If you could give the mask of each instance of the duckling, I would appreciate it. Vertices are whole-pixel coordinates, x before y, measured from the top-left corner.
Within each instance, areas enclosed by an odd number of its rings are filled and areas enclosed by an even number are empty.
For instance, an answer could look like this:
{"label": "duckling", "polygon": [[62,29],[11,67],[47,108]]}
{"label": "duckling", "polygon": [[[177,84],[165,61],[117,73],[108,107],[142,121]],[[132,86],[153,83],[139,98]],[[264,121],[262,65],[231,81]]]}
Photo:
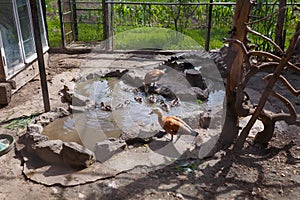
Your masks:
{"label": "duckling", "polygon": [[156,103],[157,101],[157,99],[155,95],[151,94],[148,98],[148,101],[151,103]]}
{"label": "duckling", "polygon": [[112,107],[109,105],[105,105],[104,102],[101,102],[100,105],[101,110],[106,111],[112,111]]}
{"label": "duckling", "polygon": [[160,105],[164,111],[169,112],[170,110],[170,108],[168,104],[163,100],[161,100]]}
{"label": "duckling", "polygon": [[134,99],[135,100],[140,103],[144,102],[143,101],[142,97],[140,96],[135,96]]}
{"label": "duckling", "polygon": [[[197,136],[199,133],[195,131],[185,122],[181,119],[175,116],[170,116],[164,117],[163,114],[162,110],[158,108],[154,108],[149,114],[156,114],[158,117],[158,121],[161,126],[165,131],[171,135],[171,137],[170,141],[173,141],[173,135],[176,135],[177,133],[184,134],[190,134],[194,136]],[[178,141],[178,138],[177,139]]]}
{"label": "duckling", "polygon": [[136,94],[139,92],[139,89],[137,88],[133,88],[132,91],[135,95]]}
{"label": "duckling", "polygon": [[170,106],[173,107],[179,106],[180,102],[178,97],[176,97],[173,101],[172,99]]}
{"label": "duckling", "polygon": [[164,70],[154,69],[146,73],[146,75],[145,75],[143,83],[145,92],[147,95],[150,86],[151,86],[152,83],[154,87],[155,86],[155,82],[159,81],[164,74]]}

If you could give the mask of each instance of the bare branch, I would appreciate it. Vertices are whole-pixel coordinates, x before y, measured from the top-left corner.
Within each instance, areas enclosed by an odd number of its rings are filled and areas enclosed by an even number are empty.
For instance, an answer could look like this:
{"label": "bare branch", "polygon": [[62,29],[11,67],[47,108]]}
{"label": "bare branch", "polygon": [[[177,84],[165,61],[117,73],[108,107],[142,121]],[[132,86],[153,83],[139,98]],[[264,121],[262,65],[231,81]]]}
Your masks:
{"label": "bare branch", "polygon": [[300,95],[300,90],[296,90],[289,82],[284,76],[280,75],[279,79],[287,88],[293,95],[298,96]]}
{"label": "bare branch", "polygon": [[[285,97],[278,93],[273,90],[272,89],[271,95],[283,102],[285,106],[289,109],[290,114],[290,118],[291,116],[292,120],[290,120],[290,123],[296,122],[295,121],[297,117],[296,111],[295,109],[289,100]],[[289,90],[290,91],[294,94],[294,92],[296,93],[299,92],[294,90],[294,89],[285,78],[281,75],[278,78]],[[274,74],[269,74],[263,78],[265,85],[268,85],[269,81],[273,78]],[[272,113],[271,116],[271,118],[279,118],[276,120],[284,120],[280,117],[283,116],[284,116],[285,119],[287,117],[282,113],[276,114]]]}
{"label": "bare branch", "polygon": [[[259,56],[266,57],[275,61],[279,62],[281,59],[281,58],[271,53],[266,52],[262,51],[250,51],[249,54],[249,56]],[[291,69],[295,71],[300,72],[300,67],[297,66],[289,62],[287,62],[286,66]]]}
{"label": "bare branch", "polygon": [[297,72],[300,73],[300,64],[296,65],[294,64],[290,64],[287,66],[291,69],[292,69]]}
{"label": "bare branch", "polygon": [[240,41],[236,39],[225,39],[224,42],[232,43],[236,43],[242,50],[242,52],[244,56],[244,60],[246,69],[250,69],[251,67],[250,61],[249,58],[250,57],[247,49],[243,42]]}
{"label": "bare branch", "polygon": [[225,39],[224,42],[229,43],[234,43],[238,44],[241,48],[244,55],[247,55],[248,53],[247,49],[244,44],[244,43],[236,39]]}
{"label": "bare branch", "polygon": [[290,44],[286,52],[280,60],[280,61],[275,70],[264,91],[261,97],[258,105],[254,113],[247,124],[242,131],[236,142],[234,146],[234,151],[236,151],[242,148],[245,141],[251,129],[255,122],[261,114],[265,105],[266,102],[269,96],[273,91],[272,89],[277,80],[285,67],[288,63],[288,62],[292,55],[295,47],[295,45],[300,34],[300,21],[299,21],[296,32],[295,33],[291,39]]}
{"label": "bare branch", "polygon": [[267,62],[269,63],[264,63],[258,66],[253,66],[247,74],[245,75],[244,80],[242,84],[242,87],[245,88],[246,86],[246,85],[252,76],[253,76],[257,73],[263,70],[273,68],[275,67],[280,63],[276,62]]}
{"label": "bare branch", "polygon": [[285,104],[285,106],[289,109],[289,113],[291,114],[283,113],[279,113],[275,114],[274,113],[272,117],[274,121],[277,121],[282,120],[286,121],[286,123],[290,124],[294,124],[297,118],[297,116],[296,111],[294,107],[288,99],[280,94],[276,92],[275,91],[272,95],[277,98]]}
{"label": "bare branch", "polygon": [[284,53],[282,49],[271,39],[267,37],[256,31],[255,31],[249,27],[247,25],[247,28],[248,32],[249,32],[262,38],[266,40],[272,44],[275,48],[275,49],[281,53],[282,54]]}
{"label": "bare branch", "polygon": [[252,56],[257,56],[266,57],[272,59],[276,61],[280,61],[281,58],[271,53],[266,52],[262,51],[251,51],[248,53]]}

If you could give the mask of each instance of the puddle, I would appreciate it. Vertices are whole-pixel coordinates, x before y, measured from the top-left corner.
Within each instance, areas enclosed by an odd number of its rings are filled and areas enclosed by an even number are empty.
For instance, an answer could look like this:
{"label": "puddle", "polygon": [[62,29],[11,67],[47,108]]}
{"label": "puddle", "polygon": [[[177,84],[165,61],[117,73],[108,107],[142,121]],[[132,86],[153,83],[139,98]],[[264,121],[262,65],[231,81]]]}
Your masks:
{"label": "puddle", "polygon": [[44,127],[42,134],[48,136],[50,140],[54,140],[59,139],[65,142],[77,142],[77,143],[82,145],[82,142],[80,138],[76,129],[75,128],[74,121],[72,117],[73,116],[66,116],[68,117],[60,118],[55,120],[51,123]]}
{"label": "puddle", "polygon": [[[155,107],[161,107],[160,101],[163,101],[168,104],[170,109],[168,113],[164,112],[167,115],[172,115],[182,117],[187,113],[203,110],[215,109],[222,105],[225,92],[222,90],[217,90],[210,86],[216,83],[209,83],[209,89],[212,88],[208,102],[198,103],[196,96],[188,92],[186,93],[190,86],[182,74],[180,78],[177,71],[168,74],[162,78],[159,84],[163,85],[171,89],[176,95],[184,97],[180,102],[179,106],[171,107],[171,100],[166,99],[160,95],[155,95],[157,99],[157,103],[151,103],[148,96],[141,92],[137,91],[135,87],[125,84],[122,79],[112,78],[100,80],[101,79],[88,80],[76,83],[76,92],[89,98],[95,103],[95,107],[82,113],[76,113],[67,117],[59,119],[46,126],[43,133],[51,139],[60,139],[64,141],[73,141],[83,145],[92,150],[97,142],[102,141],[108,138],[113,137],[118,138],[122,132],[131,132],[132,129],[138,126],[142,131],[145,126],[157,123],[157,115],[149,115],[150,111]],[[113,112],[104,111],[101,107],[101,102],[112,107]],[[136,96],[142,97],[142,103],[135,100]]]}

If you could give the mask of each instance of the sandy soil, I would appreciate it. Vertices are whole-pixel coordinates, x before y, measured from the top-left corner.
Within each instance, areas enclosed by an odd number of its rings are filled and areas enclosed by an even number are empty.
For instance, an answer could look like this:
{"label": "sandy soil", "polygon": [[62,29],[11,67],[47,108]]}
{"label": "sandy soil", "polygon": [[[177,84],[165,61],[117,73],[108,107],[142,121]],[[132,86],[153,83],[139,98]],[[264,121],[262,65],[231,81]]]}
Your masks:
{"label": "sandy soil", "polygon": [[[0,157],[0,199],[74,199],[175,199],[300,199],[300,127],[290,126],[280,123],[276,129],[275,135],[266,150],[246,144],[245,149],[240,155],[225,155],[225,151],[219,153],[214,157],[206,160],[196,161],[187,161],[183,163],[199,167],[191,170],[186,170],[181,163],[175,163],[162,169],[146,173],[123,173],[111,178],[77,186],[69,187],[53,186],[49,187],[27,180],[22,173],[22,164],[14,150]],[[2,121],[30,115],[39,112],[43,112],[43,104],[40,86],[39,78],[37,77],[13,95],[11,102],[8,106],[0,108],[0,133],[12,134],[15,138],[24,130],[6,130],[7,123]],[[52,109],[59,106],[67,107],[58,94],[64,83],[70,80],[80,72],[79,67],[86,62],[87,55],[79,55],[51,54],[49,68],[47,69],[51,104]],[[124,61],[120,60],[114,63],[126,68]],[[165,57],[157,57],[155,62],[160,62]],[[129,63],[133,68],[138,61]],[[251,142],[251,137],[247,142]]]}

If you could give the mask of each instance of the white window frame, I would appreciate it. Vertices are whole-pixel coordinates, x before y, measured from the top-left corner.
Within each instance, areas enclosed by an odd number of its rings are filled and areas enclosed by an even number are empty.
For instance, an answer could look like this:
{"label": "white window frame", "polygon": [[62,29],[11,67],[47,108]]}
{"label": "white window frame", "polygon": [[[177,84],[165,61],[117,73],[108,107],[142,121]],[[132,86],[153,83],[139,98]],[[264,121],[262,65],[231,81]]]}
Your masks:
{"label": "white window frame", "polygon": [[38,0],[39,7],[37,8],[41,9],[38,11],[42,14],[40,15],[41,17],[42,18],[38,20],[41,20],[44,31],[43,35],[42,35],[45,39],[46,44],[45,45],[47,46],[43,46],[43,53],[47,52],[49,50],[49,46],[48,41],[45,22],[45,17],[42,9],[41,0]]}
{"label": "white window frame", "polygon": [[[33,62],[37,57],[37,54],[35,53],[26,58],[25,53],[24,41],[22,35],[21,25],[19,19],[19,15],[18,11],[17,0],[12,0],[13,4],[14,4],[13,8],[15,17],[15,20],[17,24],[17,29],[19,37],[21,43],[22,51],[23,60],[24,60],[26,64]],[[33,39],[33,47],[35,52],[36,52],[35,44],[32,21],[31,16],[29,16],[29,25],[31,29],[31,36]],[[29,5],[29,0],[25,0],[28,10],[29,15],[31,14],[30,3]]]}
{"label": "white window frame", "polygon": [[[5,79],[7,80],[11,78],[13,76],[19,71],[23,69],[26,66],[24,62],[23,54],[21,46],[21,42],[19,36],[18,32],[17,34],[18,38],[18,44],[21,57],[22,55],[21,59],[22,61],[14,66],[15,67],[9,68],[8,67],[8,63],[6,58],[6,54],[4,48],[2,37],[2,34],[0,30],[0,45],[1,57],[4,70]],[[16,28],[19,25],[15,24]]]}
{"label": "white window frame", "polygon": [[[7,80],[14,76],[14,75],[20,71],[25,68],[26,64],[30,64],[31,63],[35,60],[37,59],[37,55],[35,46],[35,42],[33,25],[31,13],[30,0],[26,0],[26,4],[28,9],[29,17],[29,21],[31,30],[31,34],[33,39],[33,47],[35,51],[36,52],[26,58],[24,45],[19,17],[17,4],[17,0],[6,0],[12,3],[14,19],[17,31],[18,39],[18,45],[20,49],[20,53],[22,57],[22,62],[8,69],[8,65],[5,52],[1,34],[1,30],[0,33],[0,49],[2,57],[2,60],[5,73],[5,79]],[[43,46],[43,53],[47,52],[49,49],[48,39],[46,33],[46,28],[43,14],[42,9],[41,2],[40,0],[38,2],[39,4],[38,8],[39,8],[38,12],[40,12],[41,20],[44,31],[44,33],[40,36],[45,38],[45,45],[47,46]]]}

